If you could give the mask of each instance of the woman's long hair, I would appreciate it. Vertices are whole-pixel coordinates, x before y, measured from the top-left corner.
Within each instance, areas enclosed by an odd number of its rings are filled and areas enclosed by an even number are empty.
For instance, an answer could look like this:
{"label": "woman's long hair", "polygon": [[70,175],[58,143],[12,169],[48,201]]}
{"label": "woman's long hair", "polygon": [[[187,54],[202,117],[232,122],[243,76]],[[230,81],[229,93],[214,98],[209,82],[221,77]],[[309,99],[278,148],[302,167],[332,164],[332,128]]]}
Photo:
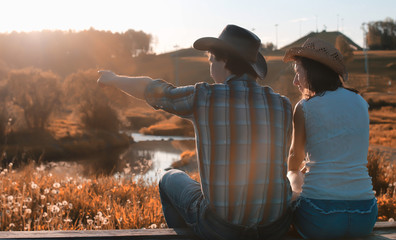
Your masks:
{"label": "woman's long hair", "polygon": [[333,70],[325,65],[317,61],[308,58],[302,57],[296,57],[296,61],[300,61],[303,67],[306,72],[307,76],[308,89],[310,90],[311,94],[307,95],[308,99],[313,98],[311,97],[319,96],[323,95],[326,91],[334,91],[341,87],[342,87],[356,93],[360,93],[357,90],[350,88],[345,87],[342,77],[337,73]]}

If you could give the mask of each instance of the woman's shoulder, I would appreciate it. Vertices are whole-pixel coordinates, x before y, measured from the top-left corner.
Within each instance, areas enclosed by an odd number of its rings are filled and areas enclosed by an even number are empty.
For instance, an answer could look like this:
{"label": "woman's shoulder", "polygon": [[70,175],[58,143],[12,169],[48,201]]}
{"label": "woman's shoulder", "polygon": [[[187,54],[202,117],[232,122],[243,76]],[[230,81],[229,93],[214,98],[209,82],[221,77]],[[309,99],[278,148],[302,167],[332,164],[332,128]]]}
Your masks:
{"label": "woman's shoulder", "polygon": [[325,102],[337,100],[341,101],[345,100],[345,98],[351,99],[356,98],[354,99],[364,100],[358,93],[343,87],[340,87],[333,91],[326,91],[320,94],[318,94],[311,98],[306,100],[305,102],[309,103],[318,102]]}

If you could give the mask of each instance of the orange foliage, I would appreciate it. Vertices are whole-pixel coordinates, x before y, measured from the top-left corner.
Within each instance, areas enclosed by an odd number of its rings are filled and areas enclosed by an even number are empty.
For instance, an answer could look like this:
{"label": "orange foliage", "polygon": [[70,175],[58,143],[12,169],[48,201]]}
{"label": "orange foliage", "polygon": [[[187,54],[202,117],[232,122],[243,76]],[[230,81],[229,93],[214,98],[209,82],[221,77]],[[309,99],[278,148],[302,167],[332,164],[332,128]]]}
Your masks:
{"label": "orange foliage", "polygon": [[143,128],[140,130],[140,134],[141,133],[149,135],[154,135],[175,136],[194,136],[194,131],[192,123],[187,120],[180,118],[176,116],[172,116],[170,119],[166,119],[148,127]]}

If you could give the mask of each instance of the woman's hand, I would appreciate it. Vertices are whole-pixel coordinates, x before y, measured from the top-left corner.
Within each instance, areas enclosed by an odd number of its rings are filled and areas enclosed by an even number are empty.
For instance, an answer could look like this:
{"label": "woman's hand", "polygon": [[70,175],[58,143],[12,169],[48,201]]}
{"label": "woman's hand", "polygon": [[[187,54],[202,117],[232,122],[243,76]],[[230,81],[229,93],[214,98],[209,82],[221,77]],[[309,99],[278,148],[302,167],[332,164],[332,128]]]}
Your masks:
{"label": "woman's hand", "polygon": [[289,180],[291,185],[292,191],[297,193],[301,193],[302,189],[302,185],[304,184],[304,174],[300,171],[288,171],[287,176]]}

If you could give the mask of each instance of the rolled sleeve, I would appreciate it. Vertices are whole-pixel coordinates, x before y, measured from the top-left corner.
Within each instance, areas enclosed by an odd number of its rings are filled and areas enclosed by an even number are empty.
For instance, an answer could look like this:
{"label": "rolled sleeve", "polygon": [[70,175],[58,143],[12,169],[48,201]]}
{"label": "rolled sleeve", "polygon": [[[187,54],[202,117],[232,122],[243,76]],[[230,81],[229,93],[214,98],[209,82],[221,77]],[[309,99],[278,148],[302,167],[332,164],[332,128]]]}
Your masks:
{"label": "rolled sleeve", "polygon": [[181,117],[188,118],[192,116],[194,104],[195,94],[195,87],[193,86],[176,87],[171,84],[166,82],[162,80],[156,80],[146,86],[145,95],[145,99],[147,103],[156,109],[161,109],[167,112],[177,115]]}

